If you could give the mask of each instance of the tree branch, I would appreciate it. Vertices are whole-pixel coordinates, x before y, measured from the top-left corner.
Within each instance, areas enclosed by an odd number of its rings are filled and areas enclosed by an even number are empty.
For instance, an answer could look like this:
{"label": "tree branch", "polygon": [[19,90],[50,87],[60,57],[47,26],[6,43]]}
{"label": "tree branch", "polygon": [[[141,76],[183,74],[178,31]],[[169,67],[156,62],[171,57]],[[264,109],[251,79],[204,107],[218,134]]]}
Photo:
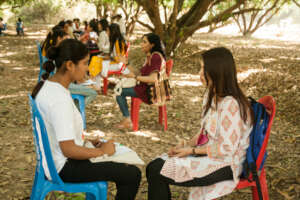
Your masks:
{"label": "tree branch", "polygon": [[179,27],[192,25],[199,21],[204,15],[207,11],[209,6],[213,1],[214,0],[201,0],[203,1],[197,0],[187,13],[186,13],[179,19],[177,23]]}
{"label": "tree branch", "polygon": [[147,24],[142,22],[139,20],[136,21],[136,22],[150,30],[152,32],[154,32],[154,28]]}
{"label": "tree branch", "polygon": [[300,2],[299,4],[296,0],[292,0],[296,5],[296,6],[300,7]]}

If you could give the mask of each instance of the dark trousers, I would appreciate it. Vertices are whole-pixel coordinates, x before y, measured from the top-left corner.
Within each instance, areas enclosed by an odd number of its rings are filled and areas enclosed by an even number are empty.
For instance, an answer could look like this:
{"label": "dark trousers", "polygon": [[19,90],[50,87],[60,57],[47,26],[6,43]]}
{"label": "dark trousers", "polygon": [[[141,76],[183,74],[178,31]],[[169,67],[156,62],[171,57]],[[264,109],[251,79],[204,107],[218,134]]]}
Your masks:
{"label": "dark trousers", "polygon": [[166,177],[160,174],[160,172],[165,162],[165,161],[159,158],[149,163],[146,169],[146,173],[148,184],[148,200],[171,200],[171,194],[170,190],[169,185],[174,185],[187,187],[204,186],[208,186],[222,181],[229,180],[233,180],[233,176],[231,168],[229,166],[220,169],[204,177],[200,178],[195,178],[189,181],[177,183],[172,179]]}
{"label": "dark trousers", "polygon": [[139,187],[140,182],[141,178],[141,171],[136,166],[122,163],[108,162],[104,162],[92,163],[88,160],[78,160],[68,159],[62,170],[60,171],[59,175],[64,182],[71,182],[75,183],[82,182],[107,181],[115,182],[117,188],[117,192],[115,200],[134,200]]}

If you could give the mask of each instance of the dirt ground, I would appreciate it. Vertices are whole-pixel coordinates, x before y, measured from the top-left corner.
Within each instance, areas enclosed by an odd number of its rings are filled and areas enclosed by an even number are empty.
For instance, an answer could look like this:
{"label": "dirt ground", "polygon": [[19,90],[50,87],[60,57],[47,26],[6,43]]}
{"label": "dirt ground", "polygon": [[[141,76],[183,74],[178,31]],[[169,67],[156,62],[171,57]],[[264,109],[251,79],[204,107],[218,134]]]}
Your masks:
{"label": "dirt ground", "polygon": [[[267,95],[272,95],[275,99],[277,104],[276,117],[272,129],[268,147],[268,156],[265,166],[267,173],[269,195],[271,200],[300,199],[300,127],[299,123],[300,109],[300,43],[224,36],[213,34],[196,34],[177,53],[172,78],[172,82],[174,90],[174,99],[167,105],[168,119],[168,130],[164,132],[161,126],[157,124],[158,115],[157,108],[142,104],[140,112],[140,132],[122,132],[112,128],[122,117],[110,90],[107,96],[99,95],[94,103],[87,106],[86,113],[87,127],[89,131],[100,130],[105,132],[107,137],[112,137],[135,150],[146,163],[167,150],[171,145],[176,143],[178,138],[189,138],[198,132],[200,121],[201,105],[204,88],[199,84],[198,67],[195,62],[197,52],[216,46],[225,46],[233,52],[238,69],[240,82],[247,95],[257,98]],[[11,35],[0,37],[0,176],[0,200],[25,199],[30,196],[35,166],[35,156],[27,94],[29,93],[37,82],[39,63],[36,45],[36,40],[41,41],[45,36],[47,28],[35,26],[26,31],[25,37],[18,37]],[[144,60],[144,56],[139,49],[139,40],[134,40],[130,53],[130,59],[134,66],[141,66]],[[251,189],[244,189],[221,198],[222,200],[245,199],[251,199]],[[180,200],[187,199],[188,189],[180,187],[172,187],[173,200]],[[147,184],[145,176],[145,166],[142,166],[143,177],[137,200],[145,200],[147,193]],[[114,184],[109,184],[109,199],[113,199],[115,192]],[[58,199],[72,199],[71,195],[62,195]]]}

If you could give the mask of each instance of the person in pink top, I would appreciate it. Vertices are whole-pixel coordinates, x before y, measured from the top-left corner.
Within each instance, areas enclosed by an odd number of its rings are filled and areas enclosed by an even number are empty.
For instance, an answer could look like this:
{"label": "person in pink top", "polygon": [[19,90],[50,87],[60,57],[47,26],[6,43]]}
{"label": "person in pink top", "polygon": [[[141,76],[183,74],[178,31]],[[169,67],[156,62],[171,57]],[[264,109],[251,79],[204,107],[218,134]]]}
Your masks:
{"label": "person in pink top", "polygon": [[148,33],[143,36],[142,41],[141,47],[143,52],[147,55],[145,62],[143,66],[140,70],[140,74],[135,74],[131,71],[129,74],[123,75],[130,78],[135,78],[138,83],[135,87],[129,88],[123,88],[121,95],[117,96],[116,99],[124,118],[117,126],[117,128],[124,129],[125,128],[131,129],[132,125],[128,109],[128,105],[126,99],[127,96],[136,97],[140,98],[144,103],[150,104],[149,97],[149,84],[154,83],[157,79],[158,72],[160,71],[162,63],[165,62],[165,56],[164,51],[162,47],[160,37],[153,33]]}
{"label": "person in pink top", "polygon": [[211,49],[202,53],[200,61],[201,64],[200,79],[206,90],[204,97],[202,111],[202,120],[199,132],[190,141],[182,142],[169,150],[168,154],[163,155],[149,163],[146,169],[146,174],[148,182],[148,200],[171,200],[171,194],[169,185],[176,185],[192,188],[189,196],[189,200],[208,200],[217,198],[230,193],[234,190],[239,181],[239,177],[242,171],[242,164],[246,157],[246,151],[249,145],[249,136],[252,129],[253,119],[253,111],[246,97],[238,85],[236,69],[234,59],[230,51],[222,47]]}

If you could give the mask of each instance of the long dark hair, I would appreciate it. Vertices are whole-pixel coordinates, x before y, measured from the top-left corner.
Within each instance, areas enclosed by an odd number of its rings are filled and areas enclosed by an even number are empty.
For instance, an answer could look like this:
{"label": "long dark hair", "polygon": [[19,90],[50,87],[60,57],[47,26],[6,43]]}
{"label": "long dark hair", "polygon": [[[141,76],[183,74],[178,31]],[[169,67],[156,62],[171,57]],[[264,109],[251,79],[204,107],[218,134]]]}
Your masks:
{"label": "long dark hair", "polygon": [[47,72],[42,75],[42,79],[41,80],[34,88],[32,93],[32,97],[35,98],[40,90],[44,83],[45,82],[43,81],[48,79],[51,72],[53,72],[56,67],[58,72],[59,71],[63,70],[62,73],[66,70],[63,64],[67,61],[71,61],[76,65],[81,60],[85,58],[88,54],[88,50],[86,46],[81,42],[74,39],[66,39],[60,43],[58,47],[50,47],[47,52],[47,58],[49,59],[48,61],[44,63],[43,68]]}
{"label": "long dark hair", "polygon": [[245,123],[249,120],[248,116],[248,112],[250,111],[251,117],[250,122],[254,123],[253,122],[254,117],[253,116],[253,111],[248,100],[238,85],[236,67],[233,56],[230,51],[226,48],[222,47],[217,47],[219,48],[214,48],[204,52],[202,55],[204,66],[204,76],[207,84],[210,79],[211,84],[208,88],[208,99],[206,104],[204,108],[204,116],[212,106],[213,98],[216,97],[216,107],[218,102],[218,98],[222,98],[227,96],[231,96],[235,98],[239,104],[240,112],[241,117]]}
{"label": "long dark hair", "polygon": [[102,31],[100,32],[105,31],[109,28],[109,24],[107,20],[106,19],[102,19],[97,23],[101,24],[102,28]]}
{"label": "long dark hair", "polygon": [[65,33],[63,29],[59,26],[54,26],[56,27],[53,27],[51,31],[48,34],[44,42],[43,43],[41,48],[46,50],[46,51],[52,46],[56,46],[57,42],[57,38],[60,37],[62,38],[63,37],[67,35],[67,33]]}
{"label": "long dark hair", "polygon": [[[119,45],[121,51],[126,51],[127,47],[125,40],[120,31],[120,28],[118,24],[114,23],[112,23],[109,27],[109,32],[110,48],[110,55],[113,51],[113,49],[116,41],[118,41]],[[125,46],[121,45],[124,44],[125,44]]]}
{"label": "long dark hair", "polygon": [[91,21],[90,19],[89,25],[92,29],[93,31],[97,33],[97,35],[99,35],[98,24],[97,20],[96,19],[92,19]]}
{"label": "long dark hair", "polygon": [[166,59],[166,58],[163,46],[162,47],[162,43],[159,36],[153,33],[147,33],[149,34],[145,34],[144,37],[146,37],[149,42],[149,43],[155,45],[151,48],[150,52],[152,52],[150,53],[157,52],[161,53],[164,58]]}

